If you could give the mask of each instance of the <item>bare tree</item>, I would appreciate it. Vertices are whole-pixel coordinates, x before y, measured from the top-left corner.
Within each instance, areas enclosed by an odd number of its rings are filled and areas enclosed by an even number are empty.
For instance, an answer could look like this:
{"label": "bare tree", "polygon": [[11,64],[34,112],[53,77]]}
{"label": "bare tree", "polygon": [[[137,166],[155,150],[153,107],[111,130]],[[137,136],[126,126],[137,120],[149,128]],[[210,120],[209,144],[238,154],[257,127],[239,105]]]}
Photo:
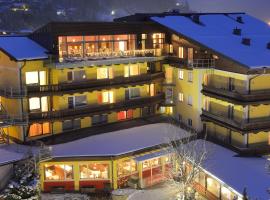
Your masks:
{"label": "bare tree", "polygon": [[[195,180],[199,175],[202,170],[202,167],[206,159],[208,152],[206,148],[206,144],[204,139],[197,139],[197,134],[191,133],[190,132],[190,136],[180,140],[177,140],[177,131],[175,134],[175,138],[169,138],[168,145],[169,143],[169,150],[174,156],[174,167],[171,168],[171,172],[169,172],[169,179],[168,183],[173,185],[178,189],[179,193],[179,199],[184,200],[191,199],[195,199],[195,191],[193,188]],[[169,131],[176,129],[169,128]]]}

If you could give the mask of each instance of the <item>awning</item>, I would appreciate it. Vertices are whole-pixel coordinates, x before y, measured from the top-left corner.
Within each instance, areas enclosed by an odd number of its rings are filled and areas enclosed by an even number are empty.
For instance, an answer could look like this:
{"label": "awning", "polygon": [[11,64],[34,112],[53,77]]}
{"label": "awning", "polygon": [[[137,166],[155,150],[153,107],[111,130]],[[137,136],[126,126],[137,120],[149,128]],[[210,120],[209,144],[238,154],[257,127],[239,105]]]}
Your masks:
{"label": "awning", "polygon": [[162,150],[155,152],[147,154],[140,156],[134,158],[135,161],[139,162],[155,158],[159,157],[172,153],[172,150],[167,149],[163,149],[165,150]]}

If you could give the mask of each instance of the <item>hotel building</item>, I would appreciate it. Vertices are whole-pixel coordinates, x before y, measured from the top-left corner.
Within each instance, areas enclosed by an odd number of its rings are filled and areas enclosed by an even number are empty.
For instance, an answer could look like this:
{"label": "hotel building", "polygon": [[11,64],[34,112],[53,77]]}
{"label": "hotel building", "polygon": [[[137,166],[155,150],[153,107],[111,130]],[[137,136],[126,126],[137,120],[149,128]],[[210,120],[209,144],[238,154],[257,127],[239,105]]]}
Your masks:
{"label": "hotel building", "polygon": [[[264,153],[269,152],[270,137],[269,133],[270,125],[270,49],[270,28],[268,24],[243,13],[180,14],[176,12],[157,14],[137,14],[117,19],[113,22],[52,22],[26,36],[0,36],[0,59],[1,135],[3,142],[26,143],[60,137],[64,140],[66,135],[75,134],[79,135],[95,128],[102,129],[109,125],[120,126],[127,121],[131,122],[137,119],[147,119],[164,116],[174,119],[184,128],[206,135],[208,139],[226,146],[240,153]],[[72,177],[65,166],[66,157],[57,164],[62,178]],[[113,169],[114,162],[106,160],[100,164],[100,168]],[[46,181],[44,171],[50,165],[42,163],[43,190],[50,190],[44,186]],[[73,175],[77,181],[71,186],[72,190],[80,190],[78,173]],[[120,184],[112,180],[109,185],[115,189]],[[76,158],[74,166],[78,172],[80,159]],[[107,179],[117,173],[107,170]],[[103,156],[98,156],[94,161],[101,161]],[[84,169],[93,168],[92,162]],[[148,153],[154,151],[146,148]],[[55,172],[57,167],[53,166]]]}

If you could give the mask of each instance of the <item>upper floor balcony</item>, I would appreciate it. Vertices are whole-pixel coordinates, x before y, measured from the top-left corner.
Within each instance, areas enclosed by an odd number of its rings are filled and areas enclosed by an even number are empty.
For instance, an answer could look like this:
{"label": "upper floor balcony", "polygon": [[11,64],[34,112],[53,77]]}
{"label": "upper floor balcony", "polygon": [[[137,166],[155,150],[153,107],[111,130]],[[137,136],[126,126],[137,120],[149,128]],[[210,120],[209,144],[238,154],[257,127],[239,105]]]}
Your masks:
{"label": "upper floor balcony", "polygon": [[114,103],[99,104],[87,105],[76,107],[72,109],[66,109],[54,111],[44,112],[39,112],[29,113],[29,121],[32,122],[36,122],[52,120],[73,119],[71,118],[90,116],[102,114],[111,112],[115,111],[119,111],[137,108],[150,106],[153,105],[158,104],[164,101],[164,95],[163,93],[159,93],[154,96],[147,96],[134,98],[121,101]]}
{"label": "upper floor balcony", "polygon": [[148,73],[127,77],[121,76],[115,77],[111,79],[107,78],[108,79],[93,79],[76,81],[72,82],[68,82],[56,84],[48,85],[28,85],[26,90],[29,97],[34,96],[44,96],[52,94],[55,95],[61,95],[67,93],[83,92],[86,91],[90,92],[96,90],[108,89],[116,87],[127,87],[131,86],[147,84],[148,83],[152,83],[163,80],[164,78],[164,72],[157,72],[155,73]]}
{"label": "upper floor balcony", "polygon": [[241,105],[252,104],[256,105],[257,104],[265,103],[270,101],[270,88],[268,89],[260,89],[250,88],[249,90],[248,85],[250,84],[248,80],[239,80],[227,77],[220,76],[211,74],[207,76],[207,80],[205,81],[204,82],[202,92],[204,95],[220,99]]}
{"label": "upper floor balcony", "polygon": [[261,131],[270,130],[270,116],[247,117],[245,117],[245,112],[243,111],[239,111],[232,108],[234,107],[220,105],[216,103],[211,102],[208,109],[203,109],[202,112],[202,119],[206,121],[210,121],[214,122],[223,126],[229,127],[237,131],[244,132],[257,132]]}

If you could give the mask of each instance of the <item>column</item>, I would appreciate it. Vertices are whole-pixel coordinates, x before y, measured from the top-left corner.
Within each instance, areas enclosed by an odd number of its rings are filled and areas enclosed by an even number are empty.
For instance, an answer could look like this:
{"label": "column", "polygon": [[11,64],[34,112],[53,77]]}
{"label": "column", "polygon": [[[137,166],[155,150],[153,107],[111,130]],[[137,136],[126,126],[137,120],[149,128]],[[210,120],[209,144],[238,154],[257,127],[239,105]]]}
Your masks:
{"label": "column", "polygon": [[118,187],[118,182],[117,184],[118,179],[117,172],[117,162],[118,161],[114,160],[112,162],[112,185],[114,190],[116,190]]}
{"label": "column", "polygon": [[79,191],[80,187],[79,189],[80,174],[79,165],[76,161],[76,163],[73,163],[73,167],[74,179],[74,187],[75,191]]}

